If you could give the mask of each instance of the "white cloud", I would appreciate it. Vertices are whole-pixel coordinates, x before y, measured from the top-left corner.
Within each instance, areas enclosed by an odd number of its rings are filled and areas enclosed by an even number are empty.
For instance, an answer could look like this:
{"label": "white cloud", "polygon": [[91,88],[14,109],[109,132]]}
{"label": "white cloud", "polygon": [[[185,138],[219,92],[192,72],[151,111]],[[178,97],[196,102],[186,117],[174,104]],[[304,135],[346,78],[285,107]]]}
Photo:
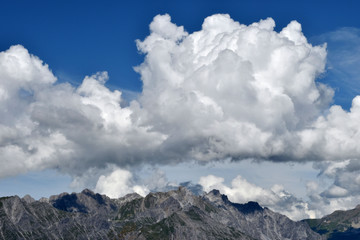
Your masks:
{"label": "white cloud", "polygon": [[199,184],[204,187],[204,191],[210,191],[213,189],[217,189],[228,196],[230,200],[237,202],[259,201],[260,202],[267,205],[272,204],[277,200],[273,192],[269,191],[250,183],[239,175],[231,182],[231,187],[226,187],[223,183],[225,178],[209,175],[200,178]]}
{"label": "white cloud", "polygon": [[123,196],[129,193],[135,192],[142,196],[144,196],[150,192],[145,186],[137,185],[133,183],[133,179],[132,173],[126,170],[113,166],[111,166],[112,170],[110,174],[106,175],[101,175],[98,180],[96,184],[95,191],[106,195],[112,198],[118,198]]}
{"label": "white cloud", "polygon": [[[324,72],[326,57],[326,45],[314,46],[308,43],[298,22],[293,21],[280,32],[274,32],[275,22],[269,18],[247,26],[234,21],[229,15],[217,14],[205,19],[201,30],[190,34],[172,22],[169,15],[157,15],[150,25],[150,35],[142,41],[137,41],[138,49],[145,54],[145,61],[136,68],[143,82],[143,90],[139,97],[128,104],[124,104],[121,91],[106,88],[107,72],[100,72],[85,78],[79,87],[75,87],[67,83],[58,83],[47,65],[20,45],[14,46],[0,53],[0,126],[0,178],[34,170],[52,168],[71,175],[74,179],[73,186],[79,186],[88,183],[104,192],[116,191],[118,196],[128,190],[141,191],[143,184],[133,184],[130,169],[143,164],[156,165],[177,163],[192,160],[202,163],[226,158],[234,160],[249,158],[277,161],[339,161],[338,166],[328,169],[320,164],[319,169],[330,176],[333,171],[334,186],[316,193],[311,189],[311,197],[320,203],[331,201],[332,206],[337,206],[339,202],[352,204],[359,191],[355,185],[350,183],[350,177],[360,182],[356,176],[357,170],[350,169],[350,165],[356,168],[360,154],[359,142],[360,138],[360,97],[355,97],[350,112],[338,106],[330,106],[333,90],[315,80]],[[257,186],[240,177],[235,178],[230,188],[224,185],[221,178],[209,176],[208,180],[239,200],[260,200],[273,207],[280,202],[298,202],[278,185],[272,191]],[[95,171],[96,183],[86,176]],[[291,216],[301,216],[293,208]],[[299,202],[299,206],[307,210],[305,203]],[[117,187],[124,182],[124,189]],[[163,180],[154,185],[164,184]],[[114,166],[111,172],[108,166]]]}
{"label": "white cloud", "polygon": [[137,41],[139,49],[146,54],[144,63],[137,68],[144,83],[143,91],[138,101],[132,101],[129,106],[122,106],[121,91],[110,91],[105,85],[108,75],[104,72],[86,77],[78,88],[66,83],[57,85],[56,79],[48,68],[37,57],[31,56],[23,46],[15,46],[2,53],[0,60],[5,63],[0,66],[3,113],[0,141],[6,141],[0,148],[4,156],[18,156],[15,164],[4,172],[10,175],[33,169],[52,167],[75,176],[92,167],[103,168],[109,163],[130,166],[146,162],[163,163],[180,162],[193,159],[203,162],[228,157],[239,159],[248,157],[282,159],[304,157],[294,150],[303,136],[296,133],[312,123],[331,99],[331,90],[315,83],[316,76],[323,71],[326,53],[325,47],[309,45],[301,32],[301,26],[295,21],[278,33],[273,30],[275,23],[270,18],[248,26],[239,24],[226,15],[215,15],[205,19],[202,30],[191,34],[186,33],[183,28],[171,23],[168,15],[158,15],[150,25],[151,34],[143,41]]}
{"label": "white cloud", "polygon": [[[174,24],[171,23],[171,17],[167,14],[163,15],[158,15],[155,17],[150,25],[150,31],[153,33],[158,35],[160,39],[163,38],[167,38],[176,41],[180,40],[187,35],[187,34],[182,26],[179,27]],[[139,44],[141,44],[140,41]]]}
{"label": "white cloud", "polygon": [[337,186],[333,186],[327,190],[322,194],[328,198],[336,198],[343,197],[348,195],[348,191],[345,189],[341,187]]}
{"label": "white cloud", "polygon": [[[142,124],[152,126],[153,130],[162,132],[169,137],[163,145],[171,151],[173,145],[184,146],[180,155],[204,161],[231,156],[235,158],[251,157],[268,158],[277,158],[283,156],[290,158],[299,158],[292,149],[298,145],[299,137],[295,134],[297,130],[302,129],[315,119],[331,101],[332,90],[315,82],[315,78],[324,70],[326,54],[325,46],[313,46],[308,43],[302,33],[300,23],[292,22],[279,33],[272,31],[276,23],[270,18],[248,26],[239,24],[226,15],[214,15],[205,19],[202,30],[185,36],[181,41],[161,36],[154,31],[142,42],[138,41],[138,48],[146,54],[144,63],[137,68],[144,82],[143,93],[139,100],[142,107],[137,112]],[[162,17],[163,21],[170,21],[170,18]]]}
{"label": "white cloud", "polygon": [[104,168],[92,167],[88,168],[87,170],[73,177],[70,187],[75,191],[81,191],[85,188],[89,188],[101,194],[105,194],[110,197],[115,198],[121,197],[129,193],[135,192],[142,196],[144,196],[151,191],[166,191],[178,187],[178,185],[168,180],[165,172],[153,167],[132,167],[125,169],[113,164],[106,164]]}
{"label": "white cloud", "polygon": [[147,127],[137,126],[131,119],[132,110],[128,107],[121,107],[121,91],[111,91],[104,85],[108,77],[106,72],[98,73],[92,76],[87,76],[80,86],[76,88],[67,83],[57,84],[56,79],[47,66],[38,58],[30,54],[24,47],[18,45],[12,47],[8,50],[0,53],[0,87],[1,91],[0,112],[0,150],[2,167],[0,171],[0,176],[4,177],[39,169],[54,168],[71,175],[75,177],[90,168],[105,168],[108,163],[116,163],[120,165],[132,165],[144,161],[148,151],[153,152],[157,145],[161,143],[165,136],[160,133],[149,132]]}
{"label": "white cloud", "polygon": [[329,109],[329,113],[325,116],[321,116],[312,124],[311,128],[307,128],[300,132],[300,136],[302,140],[301,146],[303,147],[302,152],[309,154],[313,154],[317,158],[330,160],[349,159],[358,159],[360,155],[360,147],[358,143],[360,139],[360,128],[358,123],[360,119],[360,96],[356,96],[353,100],[352,106],[349,112],[343,110],[340,106],[334,105]]}

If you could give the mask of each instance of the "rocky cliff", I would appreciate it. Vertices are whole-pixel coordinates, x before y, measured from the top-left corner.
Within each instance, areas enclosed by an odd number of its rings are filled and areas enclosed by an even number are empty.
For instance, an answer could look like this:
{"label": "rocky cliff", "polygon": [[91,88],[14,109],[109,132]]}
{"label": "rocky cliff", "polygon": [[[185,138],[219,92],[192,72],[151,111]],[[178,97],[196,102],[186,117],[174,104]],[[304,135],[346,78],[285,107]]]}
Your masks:
{"label": "rocky cliff", "polygon": [[185,188],[179,188],[178,190],[166,192],[150,193],[145,198],[134,193],[118,199],[111,199],[104,195],[96,194],[89,190],[85,190],[80,193],[65,193],[36,201],[29,196],[22,198],[16,196],[0,198],[0,239],[195,239],[277,239],[281,240],[288,239],[300,240],[304,239],[322,239],[320,235],[311,230],[306,222],[295,222],[283,215],[273,212],[267,208],[263,208],[255,202],[250,202],[246,204],[239,204],[233,203],[224,195],[215,190],[201,196],[196,196]]}

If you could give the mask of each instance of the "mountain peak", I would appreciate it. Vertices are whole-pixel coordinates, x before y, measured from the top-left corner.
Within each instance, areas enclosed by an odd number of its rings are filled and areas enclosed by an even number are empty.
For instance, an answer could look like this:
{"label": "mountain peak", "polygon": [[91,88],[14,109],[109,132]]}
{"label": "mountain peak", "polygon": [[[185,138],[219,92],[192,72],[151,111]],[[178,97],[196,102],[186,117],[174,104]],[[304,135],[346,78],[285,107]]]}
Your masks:
{"label": "mountain peak", "polygon": [[28,194],[26,195],[21,199],[24,201],[28,203],[36,202],[35,201],[35,199],[33,198]]}
{"label": "mountain peak", "polygon": [[227,205],[230,205],[234,207],[239,211],[245,214],[249,214],[254,213],[258,211],[260,211],[260,212],[264,210],[257,202],[251,201],[247,203],[242,204],[236,203],[231,202],[225,194],[221,194],[219,190],[215,189],[214,189],[205,195],[209,200],[215,202],[219,205],[222,205],[223,203]]}
{"label": "mountain peak", "polygon": [[89,189],[85,188],[81,193],[83,194],[90,195],[95,195],[95,193]]}
{"label": "mountain peak", "polygon": [[264,210],[257,202],[251,201],[250,202],[243,204],[232,203],[234,207],[238,209],[240,211],[245,214],[249,214],[257,212],[262,212]]}
{"label": "mountain peak", "polygon": [[211,194],[209,193],[213,194],[215,196],[220,196],[221,194],[219,190],[215,189],[212,190],[208,193]]}

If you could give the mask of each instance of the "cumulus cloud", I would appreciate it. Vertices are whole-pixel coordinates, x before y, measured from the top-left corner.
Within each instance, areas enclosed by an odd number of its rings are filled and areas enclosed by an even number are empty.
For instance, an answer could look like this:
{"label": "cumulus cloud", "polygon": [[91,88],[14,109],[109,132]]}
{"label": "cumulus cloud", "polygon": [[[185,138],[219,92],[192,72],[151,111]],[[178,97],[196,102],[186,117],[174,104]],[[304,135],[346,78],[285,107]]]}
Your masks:
{"label": "cumulus cloud", "polygon": [[145,62],[135,69],[140,73],[144,86],[140,97],[126,106],[122,105],[121,91],[110,91],[105,85],[108,76],[105,71],[86,77],[78,88],[66,83],[59,84],[47,65],[19,45],[1,53],[0,59],[2,116],[1,123],[1,153],[4,161],[13,162],[1,171],[3,176],[40,168],[55,168],[75,176],[92,167],[105,168],[108,163],[123,167],[146,163],[170,163],[193,159],[203,162],[227,157],[238,158],[254,157],[259,158],[297,158],[300,154],[292,149],[303,140],[308,141],[297,133],[316,119],[331,99],[332,90],[315,82],[315,77],[323,71],[326,54],[325,46],[311,46],[302,34],[300,23],[292,22],[278,34],[273,29],[276,23],[270,18],[248,26],[236,22],[227,15],[216,15],[206,18],[200,31],[189,34],[181,27],[175,26],[168,15],[158,15],[150,25],[151,34],[143,41],[137,41],[138,48],[145,54]]}
{"label": "cumulus cloud", "polygon": [[[294,20],[278,34],[273,29],[276,23],[270,18],[248,26],[239,24],[226,15],[217,14],[205,19],[201,30],[188,35],[184,33],[177,35],[186,36],[181,39],[171,39],[165,34],[153,31],[145,40],[137,42],[139,50],[146,54],[144,63],[137,68],[144,84],[142,94],[138,102],[143,106],[136,111],[142,125],[150,125],[154,131],[159,131],[169,136],[162,145],[168,150],[173,151],[173,145],[182,146],[179,153],[183,156],[201,161],[223,158],[229,156],[236,158],[254,157],[280,159],[289,158],[302,158],[301,154],[293,150],[301,140],[296,132],[306,127],[324,111],[332,99],[332,90],[324,85],[315,82],[316,77],[324,71],[326,52],[325,46],[311,46],[301,32],[301,25]],[[153,23],[171,20],[168,15],[156,17]]]}
{"label": "cumulus cloud", "polygon": [[324,214],[328,214],[336,210],[345,210],[351,208],[353,208],[359,204],[360,194],[360,189],[359,185],[360,181],[360,174],[359,161],[355,158],[350,160],[338,161],[337,162],[331,161],[325,161],[314,164],[314,168],[320,170],[320,173],[317,182],[312,181],[307,184],[307,193],[311,207],[316,213],[317,216],[323,216]]}
{"label": "cumulus cloud", "polygon": [[[104,192],[116,192],[116,196],[144,185],[134,183],[130,170],[142,165],[171,164],[192,160],[202,163],[227,158],[238,160],[249,158],[276,161],[338,161],[349,159],[353,167],[358,163],[360,154],[359,142],[360,98],[354,97],[351,109],[347,111],[336,105],[330,106],[334,91],[329,87],[317,81],[320,74],[324,73],[327,53],[325,44],[314,46],[307,41],[298,22],[293,21],[279,32],[274,31],[275,21],[269,18],[247,26],[235,21],[225,14],[216,14],[205,19],[201,29],[197,32],[187,33],[184,28],[173,23],[169,15],[157,15],[150,25],[150,34],[143,41],[137,40],[137,47],[144,55],[144,62],[135,68],[141,77],[143,88],[138,98],[125,105],[121,91],[106,88],[107,72],[101,72],[85,77],[78,88],[67,83],[59,83],[47,65],[20,45],[14,46],[0,53],[0,148],[1,162],[0,176],[5,177],[37,169],[53,168],[71,175],[74,179],[73,186],[79,186],[89,181],[98,190]],[[220,178],[210,177],[206,179],[244,201],[246,196],[262,200],[265,195],[269,205],[275,205],[288,199],[287,194],[277,185],[271,190],[264,190],[239,177],[227,191]],[[333,186],[317,195],[312,194],[314,199],[336,199],[350,197],[352,190],[347,183],[353,170],[339,167],[332,170],[337,174]],[[90,180],[91,172],[98,172],[95,180]],[[243,186],[252,191],[244,195]],[[112,189],[112,183],[117,190]]]}
{"label": "cumulus cloud", "polygon": [[81,191],[85,188],[90,188],[97,192],[104,194],[112,198],[118,198],[130,193],[137,193],[142,196],[146,195],[151,191],[169,191],[177,188],[178,184],[173,183],[168,180],[166,174],[162,171],[156,168],[147,168],[140,171],[136,168],[125,169],[121,168],[114,164],[106,164],[108,165],[104,168],[99,169],[95,167],[92,167],[75,177],[74,177],[70,187],[77,191]]}
{"label": "cumulus cloud", "polygon": [[330,108],[328,114],[324,116],[319,116],[317,120],[310,127],[299,132],[302,140],[300,146],[301,151],[308,154],[308,155],[319,156],[324,160],[356,159],[358,159],[360,155],[360,148],[358,144],[360,137],[360,128],[358,123],[360,119],[360,96],[358,96],[353,99],[352,106],[349,112],[344,110],[340,106],[335,105]]}
{"label": "cumulus cloud", "polygon": [[117,198],[125,195],[129,193],[135,192],[142,196],[144,196],[150,192],[145,186],[139,185],[135,185],[132,181],[132,173],[126,170],[121,169],[114,166],[112,166],[112,172],[108,175],[101,175],[98,180],[95,189],[95,191],[106,195],[112,198]]}
{"label": "cumulus cloud", "polygon": [[56,78],[45,64],[38,58],[30,54],[24,47],[18,45],[0,53],[0,84],[1,94],[0,103],[1,107],[0,132],[0,150],[2,166],[0,173],[1,177],[13,175],[35,169],[55,168],[75,176],[90,168],[104,168],[109,163],[115,162],[121,165],[133,165],[145,158],[148,149],[154,150],[164,137],[163,134],[148,131],[148,127],[137,126],[131,119],[132,110],[128,107],[121,107],[121,91],[111,91],[104,85],[108,77],[106,72],[98,73],[94,75],[85,77],[81,85],[76,88],[67,83],[57,84]]}

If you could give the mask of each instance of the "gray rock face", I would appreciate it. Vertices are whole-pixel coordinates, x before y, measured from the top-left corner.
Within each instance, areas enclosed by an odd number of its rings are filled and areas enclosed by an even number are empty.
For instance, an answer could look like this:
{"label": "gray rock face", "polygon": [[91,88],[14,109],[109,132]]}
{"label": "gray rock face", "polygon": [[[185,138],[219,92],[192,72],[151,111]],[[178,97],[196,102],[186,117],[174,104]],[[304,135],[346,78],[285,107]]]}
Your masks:
{"label": "gray rock face", "polygon": [[312,231],[306,223],[292,221],[285,216],[271,211],[254,202],[250,202],[246,204],[238,204],[230,202],[225,195],[221,195],[217,189],[201,196],[196,196],[183,187],[177,190],[161,193],[150,193],[144,198],[137,194],[130,194],[120,199],[111,199],[104,195],[96,194],[87,189],[79,193],[65,193],[38,201],[33,200],[29,195],[21,199],[17,196],[0,198],[0,239],[195,239],[242,239],[246,240],[255,239],[292,239],[296,240],[309,239],[322,239],[320,235]]}
{"label": "gray rock face", "polygon": [[217,213],[212,215],[221,221],[224,224],[240,230],[246,234],[256,239],[266,240],[269,239],[280,239],[278,240],[293,239],[301,240],[310,239],[323,239],[318,235],[316,234],[305,224],[299,222],[295,222],[283,215],[273,212],[266,208],[262,208],[257,202],[250,202],[246,204],[231,203],[225,195],[221,195],[218,190],[213,190],[204,196],[218,207],[222,211],[217,211]]}

